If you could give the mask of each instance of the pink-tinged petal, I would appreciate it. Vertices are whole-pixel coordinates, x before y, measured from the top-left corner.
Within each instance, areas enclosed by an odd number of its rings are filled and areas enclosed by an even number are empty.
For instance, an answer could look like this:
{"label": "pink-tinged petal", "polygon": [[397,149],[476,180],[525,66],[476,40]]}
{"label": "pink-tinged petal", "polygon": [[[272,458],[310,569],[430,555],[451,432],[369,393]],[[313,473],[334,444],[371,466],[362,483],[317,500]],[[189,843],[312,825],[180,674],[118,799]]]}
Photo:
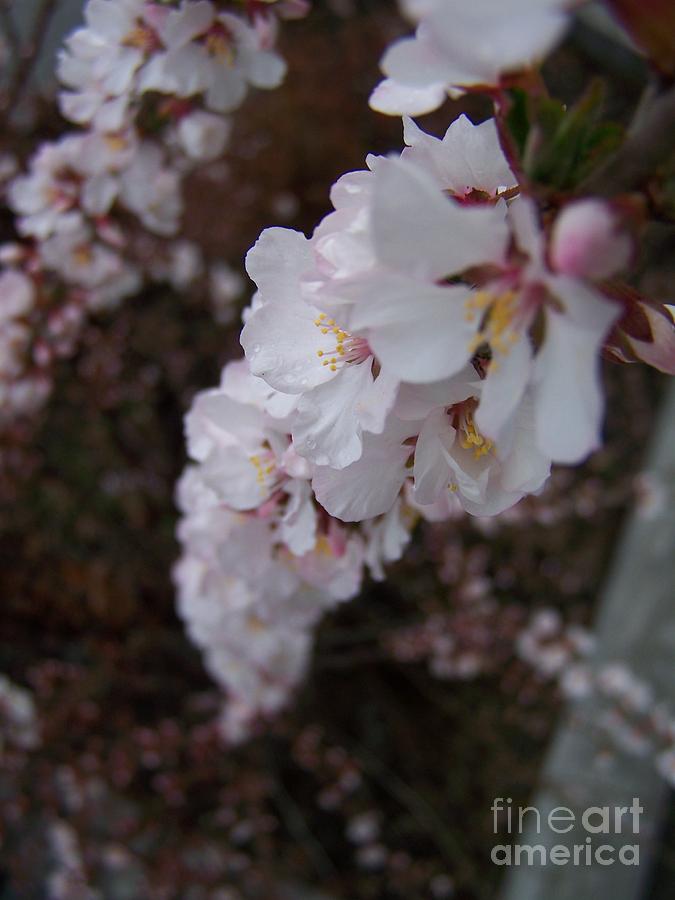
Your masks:
{"label": "pink-tinged petal", "polygon": [[518,406],[531,377],[532,365],[532,354],[527,335],[523,335],[506,353],[494,353],[487,372],[487,376],[482,385],[481,397],[475,418],[479,431],[494,441],[498,440],[500,433]]}
{"label": "pink-tinged petal", "polygon": [[460,115],[449,127],[442,140],[424,132],[408,117],[404,118],[404,139],[408,147],[403,151],[402,158],[423,168],[435,177],[441,188],[462,195],[478,189],[494,196],[499,189],[514,187],[516,180],[502,152],[494,119],[490,119],[476,126],[464,115]]}
{"label": "pink-tinged petal", "polygon": [[423,87],[414,87],[403,85],[387,77],[376,86],[369,97],[369,105],[373,110],[388,115],[422,115],[431,112],[441,106],[447,96],[445,82],[431,84]]}
{"label": "pink-tinged petal", "polygon": [[628,234],[621,229],[619,220],[606,202],[591,197],[567,204],[555,220],[551,234],[550,257],[552,268],[564,275],[601,280],[609,278],[627,266],[633,254],[633,243]]}
{"label": "pink-tinged petal", "polygon": [[476,265],[502,262],[508,239],[504,206],[461,206],[444,195],[434,180],[416,167],[400,160],[386,159],[379,164],[376,171],[372,213],[373,240],[377,255],[381,262],[395,270],[411,276],[434,281],[456,274]]}
{"label": "pink-tinged petal", "polygon": [[345,469],[337,470],[326,467],[317,467],[312,484],[317,500],[329,514],[346,522],[360,521],[387,513],[394,504],[408,473],[406,463],[412,448],[401,445],[406,433],[399,423],[395,423],[382,435],[365,435],[361,458]]}
{"label": "pink-tinged petal", "polygon": [[653,342],[645,342],[626,334],[626,339],[637,357],[660,371],[675,376],[675,327],[672,316],[663,314],[646,304],[641,304],[641,310],[648,319],[653,338]]}
{"label": "pink-tinged petal", "polygon": [[335,552],[332,546],[334,542],[333,536],[329,533],[328,538],[321,541],[317,548],[300,559],[296,565],[299,574],[305,582],[319,589],[326,604],[326,598],[335,601],[351,599],[359,592],[362,579],[364,550],[362,541],[355,535],[348,539],[342,552]]}
{"label": "pink-tinged petal", "polygon": [[362,451],[362,426],[359,415],[361,396],[368,391],[374,380],[371,373],[372,357],[357,365],[347,365],[338,372],[332,380],[303,395],[298,404],[292,427],[293,443],[298,453],[319,465],[343,469],[359,458]]}
{"label": "pink-tinged petal", "polygon": [[273,227],[264,230],[254,245],[246,254],[246,271],[261,292],[262,302],[272,301],[281,302],[300,300],[299,282],[303,274],[313,266],[313,258],[310,241],[301,233],[287,228]]}

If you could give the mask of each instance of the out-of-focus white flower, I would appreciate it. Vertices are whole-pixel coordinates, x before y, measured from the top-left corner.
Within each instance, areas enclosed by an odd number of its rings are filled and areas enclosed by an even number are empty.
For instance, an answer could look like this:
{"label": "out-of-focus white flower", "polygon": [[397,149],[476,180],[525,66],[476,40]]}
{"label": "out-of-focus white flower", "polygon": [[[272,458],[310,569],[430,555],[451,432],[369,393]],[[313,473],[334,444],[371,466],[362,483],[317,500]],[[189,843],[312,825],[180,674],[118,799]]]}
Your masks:
{"label": "out-of-focus white flower", "polygon": [[221,155],[227,143],[231,129],[230,121],[222,116],[199,110],[195,110],[180,119],[176,131],[179,144],[184,153],[191,159],[203,162],[214,160]]}
{"label": "out-of-focus white flower", "polygon": [[181,180],[177,171],[166,164],[161,148],[157,145],[146,141],[139,146],[138,151],[127,169],[121,174],[119,192],[120,200],[126,208],[135,213],[144,226],[154,233],[165,236],[174,235],[178,229],[180,217],[182,213]]}
{"label": "out-of-focus white flower", "polygon": [[20,748],[31,749],[39,744],[39,732],[36,709],[32,694],[28,690],[17,685],[4,675],[0,674],[0,753],[2,748],[1,744],[6,741]]}
{"label": "out-of-focus white flower", "polygon": [[18,269],[6,269],[0,273],[0,328],[10,320],[23,316],[31,310],[35,299],[35,288],[31,279]]}
{"label": "out-of-focus white flower", "polygon": [[363,532],[345,527],[317,504],[310,488],[312,465],[295,452],[287,423],[295,408],[260,379],[251,375],[245,360],[225,366],[219,388],[197,395],[185,422],[190,455],[196,463],[188,467],[179,484],[177,500],[183,514],[178,533],[184,551],[174,573],[178,591],[178,608],[192,639],[203,649],[208,670],[229,694],[221,726],[230,741],[247,738],[259,718],[275,714],[287,701],[305,671],[311,648],[312,632],[324,611],[358,594],[366,562],[380,576],[383,564],[399,557],[414,521],[398,509],[383,520],[365,523]]}
{"label": "out-of-focus white flower", "polygon": [[496,3],[491,0],[477,0],[468,4],[462,0],[431,0],[418,4],[406,3],[404,8],[419,24],[414,37],[404,38],[393,44],[384,55],[381,65],[387,79],[376,88],[369,101],[373,109],[390,114],[422,114],[438,108],[447,94],[455,96],[470,88],[497,86],[502,77],[535,65],[551,50],[562,36],[568,22],[569,0],[506,0]]}
{"label": "out-of-focus white flower", "polygon": [[216,320],[222,324],[227,324],[233,321],[236,315],[236,301],[242,296],[244,289],[244,280],[241,274],[222,261],[217,261],[209,267],[209,292],[211,304]]}
{"label": "out-of-focus white flower", "polygon": [[178,9],[170,10],[156,28],[164,50],[153,56],[140,75],[139,84],[142,91],[152,90],[184,97],[204,93],[206,108],[222,113],[230,112],[242,103],[249,85],[260,88],[275,88],[281,83],[286,70],[285,63],[277,54],[263,47],[257,30],[248,26],[241,18],[228,13],[218,14],[210,2],[183,3]]}

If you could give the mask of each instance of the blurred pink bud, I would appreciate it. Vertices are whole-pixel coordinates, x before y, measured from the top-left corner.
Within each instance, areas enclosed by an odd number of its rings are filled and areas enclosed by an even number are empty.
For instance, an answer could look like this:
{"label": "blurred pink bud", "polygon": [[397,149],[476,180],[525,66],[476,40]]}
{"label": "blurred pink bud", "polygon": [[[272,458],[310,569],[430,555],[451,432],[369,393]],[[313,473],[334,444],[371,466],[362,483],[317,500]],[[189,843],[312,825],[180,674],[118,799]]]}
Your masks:
{"label": "blurred pink bud", "polygon": [[620,223],[607,203],[594,199],[585,199],[568,204],[558,216],[553,227],[550,250],[551,264],[555,271],[575,277],[595,279],[607,279],[629,264],[633,249],[631,237],[621,229]]}

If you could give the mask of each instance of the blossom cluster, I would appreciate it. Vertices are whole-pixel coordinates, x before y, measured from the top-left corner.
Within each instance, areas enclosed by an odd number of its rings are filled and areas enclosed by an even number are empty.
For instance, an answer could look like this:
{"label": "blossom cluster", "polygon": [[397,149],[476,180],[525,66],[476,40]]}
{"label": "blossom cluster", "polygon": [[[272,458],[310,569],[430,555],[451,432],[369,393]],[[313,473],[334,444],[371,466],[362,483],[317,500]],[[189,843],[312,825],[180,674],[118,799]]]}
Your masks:
{"label": "blossom cluster", "polygon": [[544,486],[552,462],[577,463],[600,445],[603,405],[599,355],[621,313],[620,305],[602,291],[601,282],[628,264],[633,246],[609,207],[597,199],[567,204],[552,222],[542,222],[534,201],[520,191],[500,146],[493,120],[477,125],[460,116],[441,140],[423,132],[408,118],[405,123],[406,148],[399,158],[369,157],[367,170],[348,174],[335,183],[331,197],[335,210],[322,221],[311,238],[286,229],[269,229],[247,257],[247,270],[259,289],[240,338],[252,372],[286,397],[292,408],[290,430],[297,453],[313,465],[312,488],[328,513],[347,522],[387,513],[408,484],[415,503],[442,517],[458,506],[473,515],[496,515]]}
{"label": "blossom cluster", "polygon": [[[306,602],[297,591],[309,585],[320,594],[311,603],[313,625],[326,597],[335,600],[330,568],[308,574],[299,563],[333,532],[366,542],[360,552],[379,576],[383,560],[372,566],[372,535],[379,530],[394,542],[382,560],[398,557],[408,535],[400,517],[404,509],[433,522],[463,514],[494,518],[545,487],[553,463],[578,464],[601,445],[604,407],[601,367],[603,354],[625,361],[641,359],[666,372],[675,373],[675,331],[666,305],[645,302],[615,279],[635,261],[634,228],[619,204],[589,195],[543,198],[525,174],[505,134],[504,90],[545,56],[566,31],[571,4],[565,0],[510,0],[499,8],[482,0],[469,5],[451,0],[406,0],[401,7],[419,24],[415,36],[392,45],[381,63],[387,78],[374,92],[370,104],[381,111],[403,115],[405,149],[398,155],[367,157],[367,169],[343,175],[331,189],[332,210],[308,237],[292,229],[267,228],[247,256],[246,268],[257,288],[240,337],[246,359],[247,411],[236,407],[227,372],[219,393],[199,396],[187,420],[189,452],[200,468],[188,470],[181,487],[183,559],[177,570],[181,606],[212,670],[235,698],[244,694],[230,670],[233,653],[254,657],[255,642],[235,634],[241,562],[248,573],[254,568],[235,538],[253,525],[268,536],[247,541],[257,549],[272,545],[299,578],[286,590],[280,577],[265,585],[265,564],[255,568],[256,602],[277,629],[304,617]],[[495,98],[496,118],[476,124],[463,115],[451,123],[442,139],[426,133],[406,114],[426,112],[465,91],[481,91]],[[218,573],[218,588],[189,576],[200,552],[207,555],[198,572]],[[296,666],[285,687],[298,682],[310,641],[295,649]],[[272,712],[277,701],[252,700],[253,689],[243,709]],[[209,616],[223,617],[222,630],[210,626]],[[214,433],[227,433],[216,450]]]}
{"label": "blossom cluster", "polygon": [[316,501],[310,487],[312,465],[295,451],[289,432],[289,399],[250,374],[246,360],[226,364],[219,388],[199,393],[185,422],[191,460],[178,485],[177,500],[183,516],[178,533],[184,552],[173,573],[178,589],[178,608],[192,640],[203,650],[207,669],[229,695],[222,722],[224,736],[234,742],[248,736],[259,720],[281,710],[304,673],[311,651],[313,630],[324,612],[358,594],[366,566],[374,577],[383,578],[383,564],[399,558],[408,540],[415,513],[401,500],[385,516],[375,517],[356,528],[331,517]]}
{"label": "blossom cluster", "polygon": [[[398,155],[368,157],[366,169],[346,174],[332,186],[332,209],[309,237],[292,229],[268,228],[247,255],[246,268],[258,290],[246,312],[241,337],[250,385],[263,400],[272,430],[284,432],[280,452],[275,438],[257,443],[227,461],[221,452],[210,463],[190,435],[203,400],[200,397],[187,419],[191,455],[200,462],[211,492],[221,491],[226,508],[256,510],[265,519],[280,470],[292,478],[301,470],[304,497],[312,510],[339,530],[395,521],[403,508],[431,522],[466,514],[494,518],[545,487],[553,463],[578,464],[601,445],[604,408],[601,363],[604,354],[623,360],[643,359],[663,371],[675,372],[673,319],[665,304],[648,303],[620,286],[615,279],[634,262],[636,244],[620,206],[590,195],[541,204],[511,155],[504,152],[503,123],[494,118],[477,125],[462,114],[441,139],[404,117],[405,149]],[[416,37],[397,46],[385,57],[407,91],[434,90],[438,105],[447,92],[496,86],[507,73],[525,67],[545,53],[567,24],[566,4],[517,2],[521,42],[504,39],[503,58],[492,51],[499,29],[485,32],[486,59],[472,52],[467,68],[456,67],[458,59],[434,81],[442,33],[451,57],[463,40],[453,32],[463,15],[472,27],[472,49],[487,5],[410,4],[423,19]],[[203,535],[189,538],[186,527],[198,511],[214,508],[213,494],[193,491],[183,506],[184,561],[179,566],[179,589],[184,599],[186,577],[181,567],[203,547],[211,546],[233,526],[210,524]],[[286,625],[297,602],[279,599],[280,587],[263,596],[268,615],[281,614]],[[396,110],[421,109],[392,81],[377,89],[375,96],[404,99]],[[209,604],[226,616],[231,630],[231,589],[221,585]],[[227,639],[212,628],[195,639],[208,649],[207,660]],[[209,552],[221,576],[232,577],[237,565],[225,552]],[[292,554],[306,552],[283,536],[289,525],[282,516],[272,532]],[[408,84],[401,70],[434,82]],[[387,559],[397,558],[405,541],[402,533]],[[297,484],[284,509],[298,509]],[[332,595],[328,578],[311,586]],[[285,469],[280,453],[291,455],[292,470]],[[242,413],[230,410],[228,430]],[[233,692],[231,675],[217,676]]]}
{"label": "blossom cluster", "polygon": [[139,291],[148,264],[135,253],[129,214],[148,232],[167,239],[179,231],[183,205],[181,190],[183,178],[196,164],[210,161],[223,154],[231,128],[229,114],[241,104],[249,87],[271,89],[282,83],[286,64],[274,50],[279,16],[298,17],[308,10],[304,0],[254,4],[242,14],[235,3],[224,7],[209,0],[187,0],[162,4],[145,0],[89,0],[84,9],[85,25],[69,36],[60,54],[57,75],[63,87],[59,99],[62,115],[80,129],[39,147],[29,162],[28,172],[12,179],[6,187],[7,204],[16,217],[16,228],[23,242],[3,247],[4,276],[32,302],[2,328],[0,339],[0,388],[4,421],[33,411],[49,391],[49,364],[64,353],[64,341],[53,333],[52,320],[66,321],[71,342],[87,314],[111,307]]}

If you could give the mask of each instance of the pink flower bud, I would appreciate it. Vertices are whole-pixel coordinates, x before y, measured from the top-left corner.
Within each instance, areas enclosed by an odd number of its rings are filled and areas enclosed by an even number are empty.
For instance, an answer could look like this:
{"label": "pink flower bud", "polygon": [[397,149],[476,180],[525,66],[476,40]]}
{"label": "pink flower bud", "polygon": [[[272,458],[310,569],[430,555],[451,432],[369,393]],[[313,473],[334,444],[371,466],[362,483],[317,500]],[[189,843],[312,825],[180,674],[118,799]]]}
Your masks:
{"label": "pink flower bud", "polygon": [[632,255],[632,242],[630,236],[620,228],[620,224],[608,204],[597,199],[585,199],[568,204],[558,216],[553,227],[550,249],[550,260],[553,269],[560,273],[580,278],[603,279],[610,277],[627,265]]}

